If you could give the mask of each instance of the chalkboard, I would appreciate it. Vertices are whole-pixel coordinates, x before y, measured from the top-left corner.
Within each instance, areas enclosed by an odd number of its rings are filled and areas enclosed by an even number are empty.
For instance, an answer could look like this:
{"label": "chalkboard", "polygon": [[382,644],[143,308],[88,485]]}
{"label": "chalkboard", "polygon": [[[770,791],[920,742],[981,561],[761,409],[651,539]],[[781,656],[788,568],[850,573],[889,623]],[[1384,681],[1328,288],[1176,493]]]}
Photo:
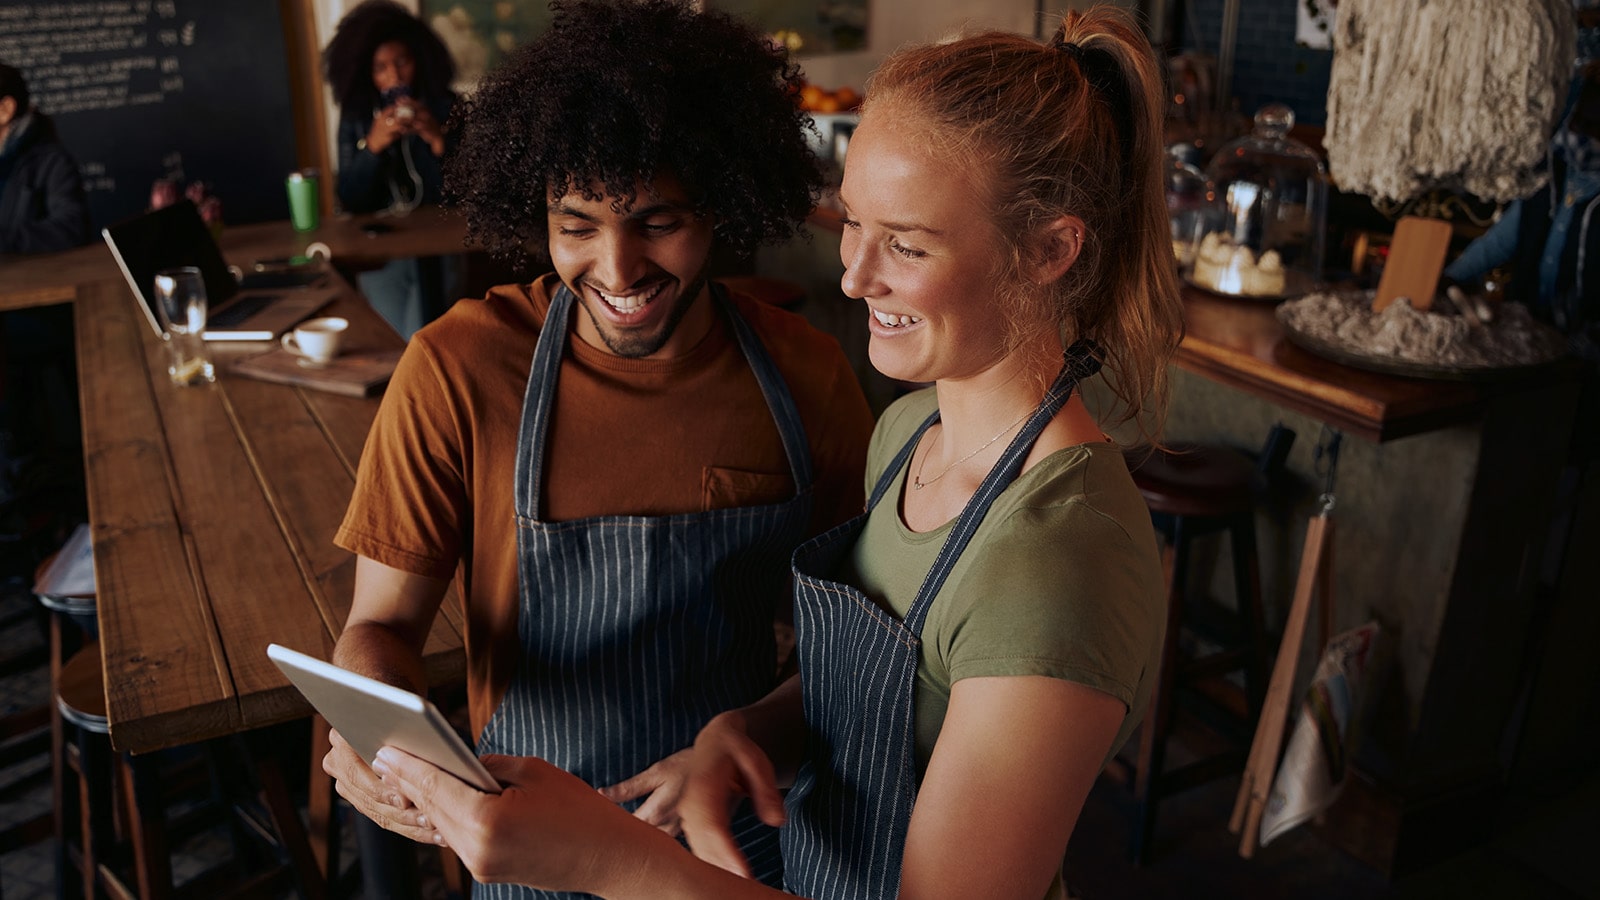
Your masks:
{"label": "chalkboard", "polygon": [[96,229],[145,210],[153,181],[164,176],[209,183],[222,202],[224,222],[239,224],[289,217],[283,177],[297,166],[289,78],[279,0],[98,0],[94,2],[23,2],[0,0],[0,61],[23,70],[36,106],[54,118],[62,139],[83,170]]}

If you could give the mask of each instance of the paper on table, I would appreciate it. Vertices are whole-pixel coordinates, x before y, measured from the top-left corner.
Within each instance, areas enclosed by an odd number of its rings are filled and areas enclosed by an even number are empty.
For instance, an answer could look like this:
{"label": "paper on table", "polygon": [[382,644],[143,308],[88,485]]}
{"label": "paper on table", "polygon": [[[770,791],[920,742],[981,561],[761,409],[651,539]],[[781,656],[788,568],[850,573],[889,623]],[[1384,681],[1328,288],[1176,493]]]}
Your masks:
{"label": "paper on table", "polygon": [[94,597],[96,593],[93,551],[88,524],[79,524],[59,551],[35,587],[35,592],[39,594],[64,597]]}

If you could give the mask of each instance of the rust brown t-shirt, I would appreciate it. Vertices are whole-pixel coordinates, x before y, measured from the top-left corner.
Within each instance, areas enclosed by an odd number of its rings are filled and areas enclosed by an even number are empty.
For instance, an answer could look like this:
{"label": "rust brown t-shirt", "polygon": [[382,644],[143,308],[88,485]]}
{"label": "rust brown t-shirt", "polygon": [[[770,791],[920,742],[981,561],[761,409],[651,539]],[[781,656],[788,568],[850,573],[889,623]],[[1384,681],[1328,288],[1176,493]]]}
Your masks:
{"label": "rust brown t-shirt", "polygon": [[[529,285],[497,287],[480,299],[458,301],[444,316],[415,334],[395,372],[363,451],[353,499],[334,541],[341,547],[395,568],[440,579],[454,576],[466,606],[469,697],[473,732],[482,732],[511,678],[520,652],[517,636],[518,577],[513,484],[523,400],[535,345],[558,280],[553,274]],[[793,495],[794,488],[775,422],[729,325],[718,316],[709,334],[689,352],[671,359],[625,359],[588,345],[569,331],[554,404],[540,517],[548,522],[617,514],[658,515],[777,502]],[[862,476],[873,417],[838,343],[797,316],[736,295],[735,304],[771,354],[795,400],[812,452],[815,476],[813,534],[849,518],[863,508]]]}

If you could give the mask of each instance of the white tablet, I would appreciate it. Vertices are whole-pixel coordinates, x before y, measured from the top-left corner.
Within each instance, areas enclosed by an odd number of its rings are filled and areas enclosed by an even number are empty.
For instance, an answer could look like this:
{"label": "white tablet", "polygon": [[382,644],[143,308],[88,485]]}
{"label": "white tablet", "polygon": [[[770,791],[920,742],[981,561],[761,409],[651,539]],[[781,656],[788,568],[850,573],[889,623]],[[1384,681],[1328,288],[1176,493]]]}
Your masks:
{"label": "white tablet", "polygon": [[370,765],[382,746],[394,746],[444,769],[477,789],[496,794],[502,789],[432,703],[416,694],[358,674],[277,644],[268,644],[267,655],[363,759]]}

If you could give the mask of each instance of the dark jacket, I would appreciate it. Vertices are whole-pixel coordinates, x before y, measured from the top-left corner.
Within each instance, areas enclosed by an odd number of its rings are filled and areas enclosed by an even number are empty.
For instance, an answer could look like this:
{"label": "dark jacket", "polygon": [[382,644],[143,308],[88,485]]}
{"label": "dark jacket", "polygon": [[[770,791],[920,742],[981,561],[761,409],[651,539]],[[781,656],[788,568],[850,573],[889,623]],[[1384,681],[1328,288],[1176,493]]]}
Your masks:
{"label": "dark jacket", "polygon": [[[393,143],[378,155],[358,146],[365,138],[372,124],[372,110],[359,110],[352,112],[342,112],[338,130],[339,167],[336,192],[341,206],[346,212],[359,213],[375,212],[389,207],[397,198],[408,201],[414,198],[416,189],[406,157],[407,152],[422,189],[420,204],[438,204],[442,191],[442,161],[432,153],[427,143],[419,136],[409,135]],[[429,110],[441,125],[446,122],[453,105],[453,95],[428,101]],[[446,133],[447,154],[455,139],[454,133]]]}
{"label": "dark jacket", "polygon": [[42,253],[63,250],[89,243],[92,236],[86,196],[77,165],[58,140],[55,128],[49,117],[35,110],[28,120],[18,120],[23,130],[12,138],[0,154],[0,253]]}

